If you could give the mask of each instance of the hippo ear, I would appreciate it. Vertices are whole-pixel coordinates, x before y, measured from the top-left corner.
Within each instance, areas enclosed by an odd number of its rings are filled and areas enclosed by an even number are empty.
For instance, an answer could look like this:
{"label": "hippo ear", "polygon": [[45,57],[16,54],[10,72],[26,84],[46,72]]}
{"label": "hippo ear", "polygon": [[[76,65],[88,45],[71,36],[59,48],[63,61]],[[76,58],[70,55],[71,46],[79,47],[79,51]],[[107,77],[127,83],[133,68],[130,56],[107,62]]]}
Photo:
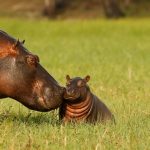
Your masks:
{"label": "hippo ear", "polygon": [[25,40],[24,40],[20,43],[24,44],[25,42]]}
{"label": "hippo ear", "polygon": [[15,42],[13,45],[13,49],[15,49],[20,43],[19,39],[16,41]]}
{"label": "hippo ear", "polygon": [[66,80],[68,81],[72,80],[71,79],[69,75],[66,75]]}
{"label": "hippo ear", "polygon": [[90,76],[88,74],[84,79],[85,82],[88,82],[90,80]]}

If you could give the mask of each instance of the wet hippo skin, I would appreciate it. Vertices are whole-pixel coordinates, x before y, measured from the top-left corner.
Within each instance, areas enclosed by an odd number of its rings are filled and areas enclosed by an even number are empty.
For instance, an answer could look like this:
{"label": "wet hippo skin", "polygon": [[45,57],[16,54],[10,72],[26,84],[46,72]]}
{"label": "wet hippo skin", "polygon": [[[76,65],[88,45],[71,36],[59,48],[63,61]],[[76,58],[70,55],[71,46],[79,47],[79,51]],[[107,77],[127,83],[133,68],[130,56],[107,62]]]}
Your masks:
{"label": "wet hippo skin", "polygon": [[41,66],[39,61],[40,61],[38,56],[33,54],[26,49],[23,45],[24,41],[21,42],[18,40],[9,35],[5,32],[0,30],[0,98],[4,98],[9,97],[16,100],[24,105],[30,109],[40,111],[49,111],[58,107],[59,107],[62,102],[62,97],[64,90],[64,88],[60,86],[54,78]]}

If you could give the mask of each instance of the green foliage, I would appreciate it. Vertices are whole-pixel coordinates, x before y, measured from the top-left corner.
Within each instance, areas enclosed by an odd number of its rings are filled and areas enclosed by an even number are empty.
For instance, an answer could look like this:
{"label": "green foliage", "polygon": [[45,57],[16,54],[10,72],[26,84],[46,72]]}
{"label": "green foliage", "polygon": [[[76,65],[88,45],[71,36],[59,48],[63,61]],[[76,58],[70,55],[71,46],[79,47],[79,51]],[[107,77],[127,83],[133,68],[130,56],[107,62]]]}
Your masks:
{"label": "green foliage", "polygon": [[38,20],[31,21],[12,19],[0,19],[1,28],[17,38],[24,39],[26,40],[25,46],[31,51],[39,55],[41,63],[56,79],[60,84],[65,85],[65,75],[70,73],[70,76],[84,76],[88,74],[92,76],[89,84],[93,92],[102,99],[115,115],[116,121],[116,125],[110,124],[103,125],[99,124],[95,125],[83,124],[62,126],[58,120],[58,110],[47,113],[42,113],[29,110],[20,104],[10,99],[0,100],[0,149],[17,150],[29,149],[52,150],[56,149],[63,150],[65,149],[70,150],[94,150],[92,149],[101,150],[119,150],[117,149],[126,150],[149,150],[150,132],[150,91],[150,45],[149,41],[150,29],[150,21],[145,19],[141,20],[129,20],[107,21],[103,20],[83,21],[58,21],[52,22],[45,20]]}

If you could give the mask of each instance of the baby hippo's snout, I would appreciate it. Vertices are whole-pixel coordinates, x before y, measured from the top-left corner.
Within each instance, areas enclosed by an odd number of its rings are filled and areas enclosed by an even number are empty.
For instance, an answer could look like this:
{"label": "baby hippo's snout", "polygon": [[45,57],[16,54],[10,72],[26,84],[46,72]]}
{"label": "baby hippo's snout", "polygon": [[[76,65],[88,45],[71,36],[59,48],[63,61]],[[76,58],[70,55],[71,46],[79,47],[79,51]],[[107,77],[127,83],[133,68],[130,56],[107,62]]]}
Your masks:
{"label": "baby hippo's snout", "polygon": [[66,88],[66,94],[70,96],[74,93],[74,89],[70,88]]}

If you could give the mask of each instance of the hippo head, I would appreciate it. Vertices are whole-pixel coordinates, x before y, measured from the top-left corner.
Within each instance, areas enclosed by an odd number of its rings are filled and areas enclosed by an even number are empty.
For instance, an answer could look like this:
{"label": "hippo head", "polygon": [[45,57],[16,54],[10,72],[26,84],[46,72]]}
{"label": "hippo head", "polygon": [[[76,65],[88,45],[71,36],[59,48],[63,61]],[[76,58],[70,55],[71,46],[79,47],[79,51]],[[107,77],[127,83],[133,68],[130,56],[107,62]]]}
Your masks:
{"label": "hippo head", "polygon": [[81,100],[85,98],[87,96],[87,92],[90,90],[88,84],[87,86],[87,82],[90,80],[90,76],[88,75],[84,78],[83,79],[79,77],[76,77],[71,79],[69,75],[67,75],[66,78],[67,82],[66,83],[66,89],[64,93],[64,99],[68,100],[69,101],[76,102],[77,100]]}
{"label": "hippo head", "polygon": [[27,107],[34,110],[41,111],[48,111],[57,108],[62,102],[62,97],[64,89],[63,87],[59,86],[59,85],[53,77],[41,66],[39,62],[39,57],[29,52],[23,45],[24,41],[20,42],[20,41],[13,38],[6,33],[2,31],[0,31],[0,98],[10,97],[20,102]]}

